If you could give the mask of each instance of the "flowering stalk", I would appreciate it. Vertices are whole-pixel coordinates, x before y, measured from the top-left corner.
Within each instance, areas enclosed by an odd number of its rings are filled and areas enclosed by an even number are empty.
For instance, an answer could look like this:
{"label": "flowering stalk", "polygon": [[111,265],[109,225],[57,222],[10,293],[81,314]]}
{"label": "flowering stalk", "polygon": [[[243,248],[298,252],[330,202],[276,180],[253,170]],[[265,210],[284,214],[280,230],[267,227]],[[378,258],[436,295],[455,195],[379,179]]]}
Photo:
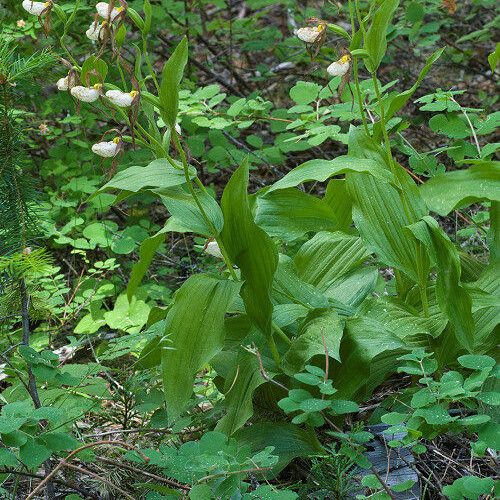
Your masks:
{"label": "flowering stalk", "polygon": [[[234,270],[233,265],[220,237],[218,237],[218,232],[209,218],[195,191],[189,172],[189,167],[186,155],[179,139],[180,138],[174,127],[171,131],[173,143],[181,159],[185,177],[188,188],[209,229],[214,237],[218,245],[226,266],[229,271],[232,278],[237,282],[238,278]],[[196,176],[197,184],[205,191],[207,191],[205,187]]]}

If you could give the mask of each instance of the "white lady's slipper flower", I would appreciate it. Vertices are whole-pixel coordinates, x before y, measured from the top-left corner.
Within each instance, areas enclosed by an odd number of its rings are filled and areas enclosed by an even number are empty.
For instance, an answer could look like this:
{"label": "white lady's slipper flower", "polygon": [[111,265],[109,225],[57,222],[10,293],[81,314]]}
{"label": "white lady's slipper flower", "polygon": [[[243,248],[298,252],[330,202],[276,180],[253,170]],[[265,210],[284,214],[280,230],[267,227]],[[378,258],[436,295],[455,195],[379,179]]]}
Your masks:
{"label": "white lady's slipper flower", "polygon": [[298,29],[295,33],[299,39],[309,44],[315,43],[322,34],[325,28],[324,24],[320,24],[315,27],[305,27]]}
{"label": "white lady's slipper flower", "polygon": [[123,92],[119,90],[108,90],[105,95],[114,105],[124,108],[131,106],[135,97],[138,95],[138,91],[134,90],[128,93],[127,92]]}
{"label": "white lady's slipper flower", "polygon": [[351,56],[347,54],[343,56],[338,60],[332,63],[328,66],[327,71],[330,76],[344,76],[348,71],[350,66]]}
{"label": "white lady's slipper flower", "polygon": [[120,149],[120,139],[121,138],[117,137],[111,141],[105,141],[97,143],[92,146],[92,151],[96,154],[102,157],[106,158],[110,158],[116,156]]}
{"label": "white lady's slipper flower", "polygon": [[101,32],[105,25],[106,21],[102,22],[104,23],[98,24],[94,22],[90,25],[90,26],[86,32],[86,35],[90,40],[95,42],[99,40],[101,36]]}
{"label": "white lady's slipper flower", "polygon": [[41,2],[29,0],[24,0],[22,3],[22,7],[29,13],[33,15],[40,16],[51,4],[51,2]]}
{"label": "white lady's slipper flower", "polygon": [[58,90],[62,91],[66,91],[69,89],[69,85],[68,76],[61,78],[56,83]]}
{"label": "white lady's slipper flower", "polygon": [[72,96],[81,101],[89,103],[94,102],[98,99],[101,93],[101,89],[102,85],[101,84],[97,84],[92,87],[76,86],[71,88],[70,92]]}
{"label": "white lady's slipper flower", "polygon": [[203,249],[206,253],[220,259],[224,259],[219,246],[217,242],[213,240],[214,241],[208,241],[205,245]]}
{"label": "white lady's slipper flower", "polygon": [[99,15],[105,19],[109,19],[112,23],[116,18],[125,9],[121,6],[117,7],[115,7],[111,10],[111,14],[109,11],[109,3],[104,2],[100,2],[96,4],[96,9]]}

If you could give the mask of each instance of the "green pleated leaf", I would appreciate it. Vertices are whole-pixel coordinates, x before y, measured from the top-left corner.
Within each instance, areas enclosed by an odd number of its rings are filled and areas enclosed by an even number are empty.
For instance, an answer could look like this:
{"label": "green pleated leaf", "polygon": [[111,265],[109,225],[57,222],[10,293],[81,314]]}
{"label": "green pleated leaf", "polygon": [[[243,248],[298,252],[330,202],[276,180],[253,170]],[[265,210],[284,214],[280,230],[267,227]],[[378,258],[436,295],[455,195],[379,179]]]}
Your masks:
{"label": "green pleated leaf", "polygon": [[472,315],[472,304],[470,296],[460,281],[461,273],[460,258],[456,248],[432,217],[426,216],[421,221],[409,226],[409,229],[417,239],[423,243],[436,266],[437,270],[436,293],[438,302],[441,308],[445,312],[453,327],[458,341],[466,349],[473,352],[474,348],[474,321]]}
{"label": "green pleated leaf", "polygon": [[242,427],[253,414],[253,404],[252,400],[255,389],[265,382],[261,375],[259,363],[256,356],[246,351],[240,350],[237,354],[233,352],[231,368],[225,380],[224,395],[225,393],[224,406],[226,413],[216,426],[216,430],[223,432],[230,435]]}
{"label": "green pleated leaf", "polygon": [[294,257],[294,263],[299,277],[322,291],[330,287],[332,283],[359,266],[370,255],[361,238],[338,232],[332,233],[320,232],[302,246]]}
{"label": "green pleated leaf", "polygon": [[305,457],[322,452],[323,450],[314,432],[288,423],[266,422],[262,422],[244,428],[237,432],[234,437],[240,442],[251,446],[252,451],[256,452],[268,446],[274,446],[273,454],[279,456],[279,461],[273,468],[270,474],[272,478],[279,473],[284,467],[294,459],[300,457]]}
{"label": "green pleated leaf", "polygon": [[328,351],[328,356],[340,361],[339,354],[340,343],[343,335],[343,323],[334,309],[312,310],[307,317],[298,334],[293,340],[291,345],[284,357],[282,363],[283,370],[290,375],[302,371],[306,363],[315,356],[322,356],[323,359]]}
{"label": "green pleated leaf", "polygon": [[222,348],[224,337],[224,319],[226,311],[238,292],[239,284],[232,281],[220,279],[206,275],[200,274],[190,277],[176,292],[173,303],[167,318],[167,328],[165,333],[170,341],[167,349],[163,349],[161,355],[162,376],[169,417],[170,421],[180,415],[190,398],[196,373]]}
{"label": "green pleated leaf", "polygon": [[241,271],[241,276],[244,283],[240,292],[244,302],[247,314],[254,324],[267,336],[271,336],[272,310],[271,293],[273,277],[278,263],[278,257],[276,248],[270,237],[254,223],[248,200],[247,190],[248,180],[248,163],[244,162],[233,174],[224,191],[221,202],[224,219],[224,226],[221,234],[222,240],[232,262],[236,264]]}
{"label": "green pleated leaf", "polygon": [[271,193],[267,196],[262,196],[257,199],[257,207],[255,217],[256,223],[270,235],[289,241],[296,239],[308,232],[331,231],[340,228],[332,208],[322,200],[314,196],[305,193],[297,189],[290,188]]}
{"label": "green pleated leaf", "polygon": [[337,397],[344,399],[351,399],[355,397],[365,398],[391,373],[395,372],[397,365],[397,357],[408,349],[406,345],[386,324],[365,316],[359,316],[346,319],[346,327],[341,345],[340,353],[341,363],[335,363],[330,368],[334,387],[338,389]]}
{"label": "green pleated leaf", "polygon": [[[180,185],[179,186],[163,191],[161,197],[164,204],[170,212],[170,216],[164,227],[158,234],[172,231],[182,233],[189,232],[209,237],[218,236],[213,234],[194,199],[191,194],[184,190]],[[197,190],[198,199],[202,206],[207,216],[219,235],[223,225],[223,217],[221,209],[214,198],[204,191]]]}
{"label": "green pleated leaf", "polygon": [[[146,167],[138,166],[132,166],[118,173],[107,183],[99,189],[98,193],[110,189],[118,189],[135,193],[143,189],[163,189],[184,184],[186,181],[183,170],[175,168],[164,158],[160,158],[149,163]],[[190,178],[196,177],[196,170],[190,166]]]}
{"label": "green pleated leaf", "polygon": [[179,87],[188,58],[188,42],[185,36],[181,41],[165,64],[162,71],[161,85],[159,93],[160,105],[160,113],[163,120],[171,129],[175,127],[178,110],[178,99]]}
{"label": "green pleated leaf", "polygon": [[485,161],[463,170],[457,170],[441,174],[432,178],[420,187],[421,194],[430,210],[443,216],[458,208],[462,208],[481,201],[488,200],[500,201],[500,162],[492,161]]}
{"label": "green pleated leaf", "polygon": [[369,57],[366,61],[366,65],[368,70],[373,73],[377,70],[387,49],[387,30],[395,11],[399,4],[399,0],[384,0],[373,15],[373,19],[371,24],[367,31],[365,38],[365,48],[368,53]]}
{"label": "green pleated leaf", "polygon": [[135,293],[152,261],[155,253],[160,244],[164,241],[164,235],[156,235],[143,241],[140,246],[139,253],[139,260],[133,265],[129,281],[127,285],[127,296],[130,301]]}
{"label": "green pleated leaf", "polygon": [[307,161],[289,172],[285,176],[270,187],[268,193],[278,190],[293,187],[308,181],[315,181],[324,182],[330,177],[348,172],[366,172],[384,181],[389,182],[393,180],[391,173],[376,162],[368,158],[363,159],[346,156],[341,156],[332,160],[316,159]]}

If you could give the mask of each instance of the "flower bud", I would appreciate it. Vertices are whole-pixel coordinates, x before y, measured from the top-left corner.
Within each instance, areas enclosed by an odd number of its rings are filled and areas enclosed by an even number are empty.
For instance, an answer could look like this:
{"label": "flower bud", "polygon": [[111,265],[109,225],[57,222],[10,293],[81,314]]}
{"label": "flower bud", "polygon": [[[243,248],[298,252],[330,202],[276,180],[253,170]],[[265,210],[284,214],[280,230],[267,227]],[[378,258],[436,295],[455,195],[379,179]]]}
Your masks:
{"label": "flower bud", "polygon": [[100,2],[96,4],[96,9],[99,15],[105,19],[109,20],[112,22],[117,18],[124,9],[123,7],[114,7],[110,12],[109,8],[109,4],[105,2]]}
{"label": "flower bud", "polygon": [[29,0],[24,0],[22,3],[22,7],[29,13],[33,15],[40,16],[51,4],[51,2],[41,2]]}
{"label": "flower bud", "polygon": [[347,55],[342,56],[339,60],[332,63],[328,66],[327,71],[330,76],[344,76],[348,71],[350,66],[351,56],[347,54]]}
{"label": "flower bud", "polygon": [[119,90],[108,90],[105,95],[108,99],[116,106],[125,108],[131,106],[138,93],[135,89],[129,93],[123,92]]}
{"label": "flower bud", "polygon": [[92,151],[96,154],[102,157],[106,158],[110,158],[116,156],[120,149],[120,144],[121,142],[119,137],[117,137],[111,141],[105,141],[97,143],[92,146]]}
{"label": "flower bud", "polygon": [[81,101],[89,103],[94,102],[98,99],[101,93],[101,89],[102,85],[101,84],[97,84],[92,87],[76,86],[71,88],[70,92],[72,96]]}

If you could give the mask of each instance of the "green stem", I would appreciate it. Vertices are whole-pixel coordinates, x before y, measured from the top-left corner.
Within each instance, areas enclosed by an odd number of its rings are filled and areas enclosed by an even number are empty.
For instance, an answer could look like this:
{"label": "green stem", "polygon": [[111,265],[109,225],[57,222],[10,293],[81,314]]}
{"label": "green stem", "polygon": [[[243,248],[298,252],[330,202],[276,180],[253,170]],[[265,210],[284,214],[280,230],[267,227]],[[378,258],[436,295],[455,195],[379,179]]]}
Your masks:
{"label": "green stem", "polygon": [[287,345],[291,345],[292,343],[292,341],[290,339],[277,324],[273,321],[272,324],[272,326],[274,330],[279,336]]}
{"label": "green stem", "polygon": [[174,145],[178,152],[182,163],[187,186],[208,228],[218,245],[224,260],[226,266],[233,280],[238,281],[238,278],[234,269],[233,265],[217,230],[208,216],[202,204],[199,199],[193,184],[189,171],[189,166],[185,152],[180,142],[178,134],[176,130],[172,127],[171,135]]}
{"label": "green stem", "polygon": [[[368,125],[366,118],[364,109],[362,96],[360,88],[359,79],[358,66],[358,62],[357,58],[354,58],[352,63],[356,95],[363,125],[365,132],[368,137],[370,136]],[[355,17],[352,2],[352,0],[349,0],[349,12],[351,24],[351,39],[353,39],[355,34]]]}

